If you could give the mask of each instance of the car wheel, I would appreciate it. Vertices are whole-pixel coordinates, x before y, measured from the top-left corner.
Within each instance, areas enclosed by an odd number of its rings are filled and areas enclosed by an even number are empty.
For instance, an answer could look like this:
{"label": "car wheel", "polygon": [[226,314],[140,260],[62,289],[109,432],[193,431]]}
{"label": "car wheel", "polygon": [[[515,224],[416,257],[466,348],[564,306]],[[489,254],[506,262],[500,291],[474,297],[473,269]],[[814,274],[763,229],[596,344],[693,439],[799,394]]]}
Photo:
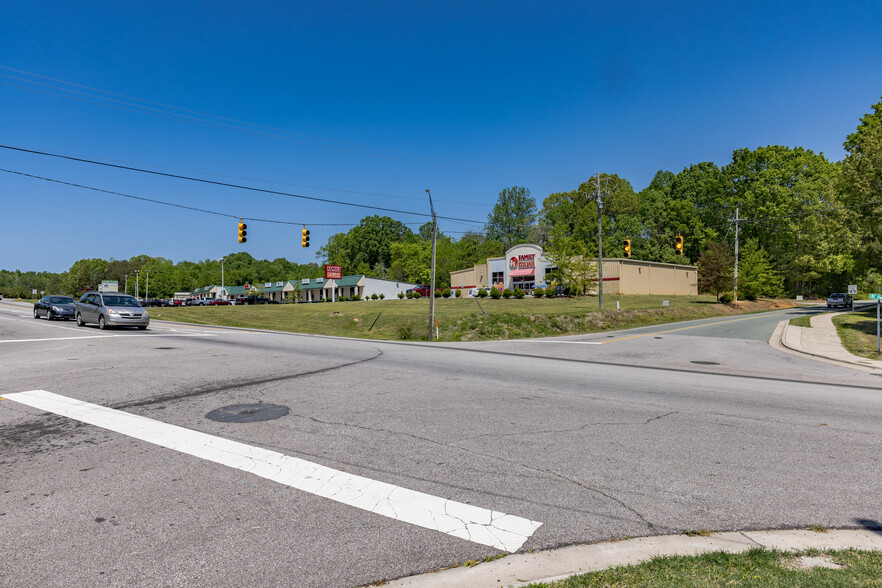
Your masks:
{"label": "car wheel", "polygon": [[138,330],[146,330],[147,327],[145,326],[137,326]]}
{"label": "car wheel", "polygon": [[76,313],[76,322],[77,326],[81,327],[85,325],[85,324],[80,313]]}
{"label": "car wheel", "polygon": [[101,315],[98,320],[98,325],[99,329],[104,330],[107,328],[106,322],[104,317],[105,316]]}
{"label": "car wheel", "polygon": [[46,319],[50,321],[53,319],[53,315],[51,309],[49,310],[47,310],[46,317]]}
{"label": "car wheel", "polygon": [[37,319],[39,318],[38,310],[35,308],[34,307],[33,314],[34,318]]}

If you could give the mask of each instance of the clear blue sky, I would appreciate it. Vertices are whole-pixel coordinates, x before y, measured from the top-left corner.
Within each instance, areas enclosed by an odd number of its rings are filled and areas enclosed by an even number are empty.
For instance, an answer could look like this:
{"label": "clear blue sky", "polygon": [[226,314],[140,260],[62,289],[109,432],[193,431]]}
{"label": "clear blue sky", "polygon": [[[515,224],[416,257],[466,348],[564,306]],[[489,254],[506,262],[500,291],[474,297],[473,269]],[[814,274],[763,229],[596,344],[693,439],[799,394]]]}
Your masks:
{"label": "clear blue sky", "polygon": [[[539,204],[551,192],[570,190],[599,171],[621,175],[640,191],[660,168],[676,172],[701,160],[726,165],[734,149],[775,144],[804,147],[840,161],[844,139],[882,93],[882,2],[430,2],[414,1],[228,2],[40,2],[0,3],[0,86],[0,143],[360,204],[427,213],[425,189],[430,187],[439,215],[484,222],[502,188],[518,184],[529,188]],[[332,233],[348,229],[318,223],[356,224],[372,211],[154,177],[0,149],[0,168],[228,214],[309,224],[313,247],[300,248],[300,226],[249,222],[249,242],[237,245],[234,220],[0,172],[0,269],[63,271],[84,256],[124,259],[141,253],[179,261],[215,258],[241,249],[259,258],[310,262]],[[456,236],[470,226],[442,220],[441,230]],[[426,218],[390,213],[417,228]]]}

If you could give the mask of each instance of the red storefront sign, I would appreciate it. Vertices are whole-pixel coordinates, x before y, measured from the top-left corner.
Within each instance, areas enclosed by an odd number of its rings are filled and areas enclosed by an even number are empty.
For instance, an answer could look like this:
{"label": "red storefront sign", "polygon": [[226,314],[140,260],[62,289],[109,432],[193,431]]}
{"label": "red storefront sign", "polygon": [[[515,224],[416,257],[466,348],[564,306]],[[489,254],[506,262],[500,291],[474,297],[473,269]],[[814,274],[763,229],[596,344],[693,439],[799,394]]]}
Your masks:
{"label": "red storefront sign", "polygon": [[342,279],[342,266],[336,265],[325,265],[324,268],[325,272],[324,275],[326,279]]}

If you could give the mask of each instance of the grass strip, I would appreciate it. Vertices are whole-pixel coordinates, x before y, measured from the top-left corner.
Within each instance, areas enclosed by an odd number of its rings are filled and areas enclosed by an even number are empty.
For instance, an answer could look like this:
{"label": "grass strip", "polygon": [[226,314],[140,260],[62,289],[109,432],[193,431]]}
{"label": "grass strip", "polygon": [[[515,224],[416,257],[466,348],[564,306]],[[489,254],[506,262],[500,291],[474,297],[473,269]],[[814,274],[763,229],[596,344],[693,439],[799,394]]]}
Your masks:
{"label": "grass strip", "polygon": [[[714,552],[695,556],[676,556],[658,557],[644,563],[583,574],[555,582],[530,584],[528,588],[573,588],[670,586],[677,587],[705,587],[728,586],[751,587],[859,587],[879,586],[882,566],[882,553],[874,551],[844,550],[808,550],[796,553],[762,549],[754,549],[743,553]],[[813,561],[802,558],[811,558],[823,561],[835,568],[811,567]]]}
{"label": "grass strip", "polygon": [[863,310],[839,314],[833,318],[833,323],[845,348],[853,354],[870,359],[882,359],[877,352],[877,338],[876,331],[877,327],[876,308],[873,304]]}
{"label": "grass strip", "polygon": [[811,328],[811,322],[810,324],[811,314],[806,316],[801,316],[796,318],[790,319],[789,324],[791,326],[807,328]]}
{"label": "grass strip", "polygon": [[[605,296],[605,310],[599,311],[596,297],[481,301],[482,311],[474,299],[436,299],[435,315],[439,325],[440,341],[472,341],[568,335],[644,326],[685,320],[734,315],[793,306],[788,301],[729,304],[717,304],[712,296],[690,296],[678,297],[645,295],[641,296]],[[150,316],[155,319],[214,325],[266,329],[303,333],[387,340],[426,340],[428,336],[428,299],[274,305],[149,308]]]}

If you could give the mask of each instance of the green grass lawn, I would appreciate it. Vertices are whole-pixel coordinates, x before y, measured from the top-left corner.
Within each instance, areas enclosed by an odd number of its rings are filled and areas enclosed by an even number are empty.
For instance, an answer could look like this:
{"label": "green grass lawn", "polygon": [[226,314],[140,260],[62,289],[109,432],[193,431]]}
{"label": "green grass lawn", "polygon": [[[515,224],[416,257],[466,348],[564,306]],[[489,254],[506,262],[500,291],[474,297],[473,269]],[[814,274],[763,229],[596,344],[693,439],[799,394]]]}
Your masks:
{"label": "green grass lawn", "polygon": [[810,320],[812,315],[805,316],[801,316],[796,318],[790,319],[789,324],[792,326],[807,328],[811,328]]}
{"label": "green grass lawn", "polygon": [[[441,341],[484,340],[574,334],[733,314],[762,308],[716,304],[713,296],[608,296],[604,296],[604,310],[599,312],[597,297],[538,299],[436,299],[435,312]],[[428,335],[429,300],[423,298],[416,300],[397,300],[273,305],[149,308],[151,318],[192,323],[267,329],[304,333],[390,340],[426,340]],[[664,300],[670,301],[670,306],[661,306]]]}
{"label": "green grass lawn", "polygon": [[[880,572],[882,568],[882,553],[873,551],[841,550],[811,550],[798,553],[787,553],[771,550],[755,549],[743,553],[733,554],[718,552],[694,556],[659,557],[645,563],[583,574],[555,582],[530,584],[528,588],[661,587],[708,587],[727,586],[750,587],[835,587],[846,586],[861,587],[880,586]],[[802,569],[798,564],[801,556],[822,557],[842,567],[838,569],[817,567]]]}
{"label": "green grass lawn", "polygon": [[848,351],[856,355],[872,359],[882,359],[876,352],[877,348],[877,341],[876,330],[877,326],[876,313],[876,306],[872,305],[864,310],[839,314],[832,319],[843,344]]}

